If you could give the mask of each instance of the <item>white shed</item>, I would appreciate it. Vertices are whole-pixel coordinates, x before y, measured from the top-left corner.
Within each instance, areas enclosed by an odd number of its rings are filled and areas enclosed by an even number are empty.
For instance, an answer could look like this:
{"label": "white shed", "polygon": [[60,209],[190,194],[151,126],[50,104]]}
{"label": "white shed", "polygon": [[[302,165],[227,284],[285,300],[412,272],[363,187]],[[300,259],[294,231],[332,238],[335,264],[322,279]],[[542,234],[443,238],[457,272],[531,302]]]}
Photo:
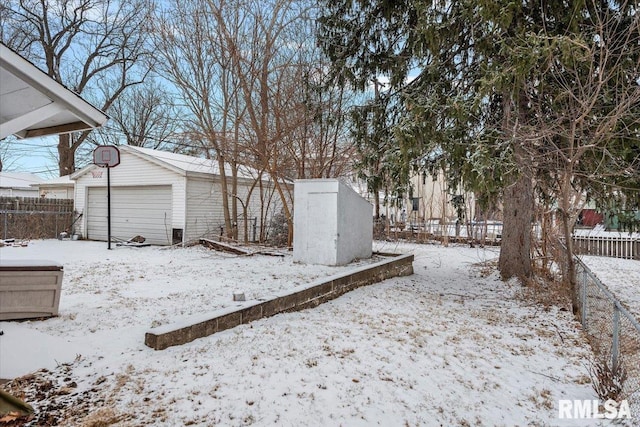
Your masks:
{"label": "white shed", "polygon": [[35,175],[29,173],[11,172],[0,172],[0,196],[31,197],[38,197],[39,195],[37,187],[31,186],[35,184],[37,185],[45,180]]}
{"label": "white shed", "polygon": [[[137,235],[142,235],[147,243],[162,245],[185,243],[204,237],[212,237],[220,235],[224,220],[220,179],[217,161],[156,150],[130,146],[118,146],[120,153],[120,164],[110,169],[111,191],[111,236],[116,240],[128,240]],[[71,179],[75,181],[75,209],[83,215],[76,228],[86,239],[107,241],[107,169],[91,165],[71,175]],[[247,168],[239,173],[238,197],[244,201],[251,185],[255,182],[254,174]],[[256,187],[248,204],[248,218],[261,220],[258,189]],[[241,240],[244,227],[240,216],[237,220]],[[250,226],[248,240],[252,240],[252,230]],[[230,168],[225,174],[231,175]]]}
{"label": "white shed", "polygon": [[39,191],[39,196],[43,198],[54,199],[74,199],[74,181],[70,179],[70,175],[60,177],[36,184],[32,184],[32,187],[36,187]]}
{"label": "white shed", "polygon": [[294,240],[293,244],[294,260],[311,264],[340,265],[347,264],[357,258],[370,258],[372,254],[373,226],[373,206],[350,187],[337,179],[312,179],[308,180],[296,180],[294,190]]}

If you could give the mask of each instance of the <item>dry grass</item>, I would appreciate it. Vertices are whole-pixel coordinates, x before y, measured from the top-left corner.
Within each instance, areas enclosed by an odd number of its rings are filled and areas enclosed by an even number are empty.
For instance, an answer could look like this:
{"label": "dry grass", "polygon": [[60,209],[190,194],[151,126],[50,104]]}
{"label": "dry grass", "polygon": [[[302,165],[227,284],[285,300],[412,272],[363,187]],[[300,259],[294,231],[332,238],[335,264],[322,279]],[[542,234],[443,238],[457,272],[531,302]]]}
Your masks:
{"label": "dry grass", "polygon": [[523,280],[523,287],[521,291],[521,297],[526,300],[533,301],[545,307],[557,307],[561,309],[571,310],[571,293],[570,286],[557,277],[540,272],[536,272],[532,277]]}
{"label": "dry grass", "polygon": [[81,425],[83,427],[107,427],[115,424],[122,421],[122,417],[112,408],[101,408],[84,419]]}
{"label": "dry grass", "polygon": [[599,355],[592,364],[590,371],[593,387],[600,399],[604,401],[609,400],[619,401],[622,397],[625,382],[627,378],[627,373],[624,367],[623,363],[618,363],[616,367],[613,367],[609,357],[605,356]]}

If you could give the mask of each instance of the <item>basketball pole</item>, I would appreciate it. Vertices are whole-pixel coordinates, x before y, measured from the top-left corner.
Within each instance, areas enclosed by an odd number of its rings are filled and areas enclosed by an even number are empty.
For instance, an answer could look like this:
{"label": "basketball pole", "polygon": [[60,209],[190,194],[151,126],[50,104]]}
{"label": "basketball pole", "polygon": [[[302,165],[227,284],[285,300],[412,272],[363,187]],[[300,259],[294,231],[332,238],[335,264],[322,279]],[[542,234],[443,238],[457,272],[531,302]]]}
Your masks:
{"label": "basketball pole", "polygon": [[110,176],[110,169],[120,164],[120,153],[116,146],[97,146],[93,152],[94,164],[100,167],[107,167],[107,229],[108,249],[111,250],[111,199]]}
{"label": "basketball pole", "polygon": [[108,240],[108,250],[111,250],[111,204],[110,181],[110,168],[111,167],[107,166],[107,218],[108,222],[107,226]]}

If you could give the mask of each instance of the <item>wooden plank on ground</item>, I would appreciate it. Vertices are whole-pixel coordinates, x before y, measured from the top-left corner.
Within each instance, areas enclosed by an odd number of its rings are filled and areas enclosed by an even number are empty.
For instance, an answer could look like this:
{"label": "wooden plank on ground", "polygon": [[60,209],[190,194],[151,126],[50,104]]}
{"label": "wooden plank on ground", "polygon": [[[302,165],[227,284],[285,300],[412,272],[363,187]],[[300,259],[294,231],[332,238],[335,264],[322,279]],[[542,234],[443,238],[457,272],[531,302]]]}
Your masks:
{"label": "wooden plank on ground", "polygon": [[250,252],[231,245],[209,239],[201,238],[200,243],[210,248],[215,250],[227,252],[238,255],[250,255]]}

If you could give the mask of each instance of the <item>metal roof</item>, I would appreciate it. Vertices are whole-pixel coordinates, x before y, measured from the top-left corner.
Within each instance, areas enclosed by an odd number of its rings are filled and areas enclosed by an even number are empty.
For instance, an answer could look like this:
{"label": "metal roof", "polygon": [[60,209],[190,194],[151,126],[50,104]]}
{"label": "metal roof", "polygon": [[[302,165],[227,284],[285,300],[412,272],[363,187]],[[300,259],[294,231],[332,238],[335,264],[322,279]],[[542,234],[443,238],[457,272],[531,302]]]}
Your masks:
{"label": "metal roof", "polygon": [[22,138],[42,136],[86,130],[102,126],[109,119],[107,115],[84,100],[78,95],[57,82],[34,65],[0,42],[0,140],[12,134]]}
{"label": "metal roof", "polygon": [[[183,171],[187,173],[196,173],[220,175],[220,168],[217,160],[195,157],[166,151],[150,149],[136,146],[119,146],[117,147],[125,152],[129,152],[149,160],[156,160],[179,171]],[[240,164],[237,177],[251,179],[258,176],[258,172]],[[227,163],[225,165],[225,172],[226,176],[232,176],[231,166]]]}
{"label": "metal roof", "polygon": [[[122,154],[127,153],[155,164],[184,176],[220,176],[220,171],[217,160],[196,157],[159,150],[150,149],[141,147],[124,145],[118,145],[117,147]],[[250,180],[256,179],[260,175],[258,171],[244,165],[238,165],[237,177],[241,179]],[[93,163],[69,175],[71,180],[75,180],[92,170],[99,167]],[[232,173],[231,166],[227,163],[225,166],[225,173],[227,177],[231,177]],[[263,182],[271,182],[269,174],[265,172]],[[285,180],[286,183],[291,184],[291,181]]]}

